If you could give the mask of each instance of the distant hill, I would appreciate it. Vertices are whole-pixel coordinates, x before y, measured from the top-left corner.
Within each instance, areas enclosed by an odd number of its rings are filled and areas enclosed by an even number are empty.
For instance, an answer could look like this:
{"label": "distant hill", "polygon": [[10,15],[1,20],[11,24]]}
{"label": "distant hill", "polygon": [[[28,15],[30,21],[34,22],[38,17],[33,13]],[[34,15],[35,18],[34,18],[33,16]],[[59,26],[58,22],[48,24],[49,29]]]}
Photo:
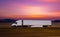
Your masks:
{"label": "distant hill", "polygon": [[[19,20],[17,19],[0,19],[0,23],[4,23],[13,22],[13,23],[17,21],[15,20]],[[54,20],[51,22],[60,22],[60,20]]]}
{"label": "distant hill", "polygon": [[0,19],[0,23],[2,23],[5,22],[3,23],[10,22],[15,22],[17,20],[13,19]]}
{"label": "distant hill", "polygon": [[51,21],[54,22],[60,22],[60,20],[53,20],[55,21]]}

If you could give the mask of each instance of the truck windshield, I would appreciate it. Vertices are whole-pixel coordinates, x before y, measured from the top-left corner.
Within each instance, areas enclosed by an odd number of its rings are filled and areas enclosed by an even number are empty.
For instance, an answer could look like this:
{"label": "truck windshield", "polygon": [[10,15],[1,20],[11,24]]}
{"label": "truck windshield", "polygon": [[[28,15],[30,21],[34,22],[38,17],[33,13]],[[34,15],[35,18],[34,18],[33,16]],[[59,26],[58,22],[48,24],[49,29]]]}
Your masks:
{"label": "truck windshield", "polygon": [[17,22],[14,23],[17,24]]}

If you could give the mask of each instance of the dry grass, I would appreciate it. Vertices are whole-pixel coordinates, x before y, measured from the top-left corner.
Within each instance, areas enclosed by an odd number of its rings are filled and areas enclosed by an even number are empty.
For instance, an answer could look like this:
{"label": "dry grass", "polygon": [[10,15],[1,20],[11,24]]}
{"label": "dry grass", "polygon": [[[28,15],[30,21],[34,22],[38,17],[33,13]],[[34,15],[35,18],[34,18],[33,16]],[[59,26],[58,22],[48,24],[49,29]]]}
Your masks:
{"label": "dry grass", "polygon": [[[3,23],[3,25],[0,25],[0,37],[60,37],[60,28],[14,28],[10,27],[10,24],[8,22],[7,24]],[[9,24],[9,25],[8,26],[8,24]]]}

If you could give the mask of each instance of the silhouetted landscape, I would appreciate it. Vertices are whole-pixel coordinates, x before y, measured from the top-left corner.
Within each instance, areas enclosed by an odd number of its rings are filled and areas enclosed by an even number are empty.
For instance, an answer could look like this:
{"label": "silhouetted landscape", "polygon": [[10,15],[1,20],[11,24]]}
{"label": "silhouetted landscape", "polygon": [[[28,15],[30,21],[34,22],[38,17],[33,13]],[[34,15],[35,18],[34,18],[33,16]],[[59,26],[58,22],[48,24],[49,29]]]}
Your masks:
{"label": "silhouetted landscape", "polygon": [[13,19],[0,19],[0,23],[4,23],[5,22],[6,23],[11,22],[15,22],[17,20]]}
{"label": "silhouetted landscape", "polygon": [[[6,23],[10,22],[14,22],[19,19],[0,19],[0,23],[8,22]],[[60,22],[60,20],[52,20],[52,22]]]}

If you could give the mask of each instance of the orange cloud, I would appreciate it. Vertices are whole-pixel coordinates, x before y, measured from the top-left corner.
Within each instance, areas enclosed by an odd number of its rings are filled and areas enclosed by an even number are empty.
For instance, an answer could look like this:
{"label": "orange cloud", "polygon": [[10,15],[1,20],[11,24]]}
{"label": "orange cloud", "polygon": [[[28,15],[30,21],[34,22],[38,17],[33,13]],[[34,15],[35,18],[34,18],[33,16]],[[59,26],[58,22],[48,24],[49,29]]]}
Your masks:
{"label": "orange cloud", "polygon": [[56,11],[52,13],[52,16],[56,17],[60,17],[60,11]]}
{"label": "orange cloud", "polygon": [[49,12],[48,11],[47,16],[54,17],[60,17],[60,11],[51,11],[53,12]]}

